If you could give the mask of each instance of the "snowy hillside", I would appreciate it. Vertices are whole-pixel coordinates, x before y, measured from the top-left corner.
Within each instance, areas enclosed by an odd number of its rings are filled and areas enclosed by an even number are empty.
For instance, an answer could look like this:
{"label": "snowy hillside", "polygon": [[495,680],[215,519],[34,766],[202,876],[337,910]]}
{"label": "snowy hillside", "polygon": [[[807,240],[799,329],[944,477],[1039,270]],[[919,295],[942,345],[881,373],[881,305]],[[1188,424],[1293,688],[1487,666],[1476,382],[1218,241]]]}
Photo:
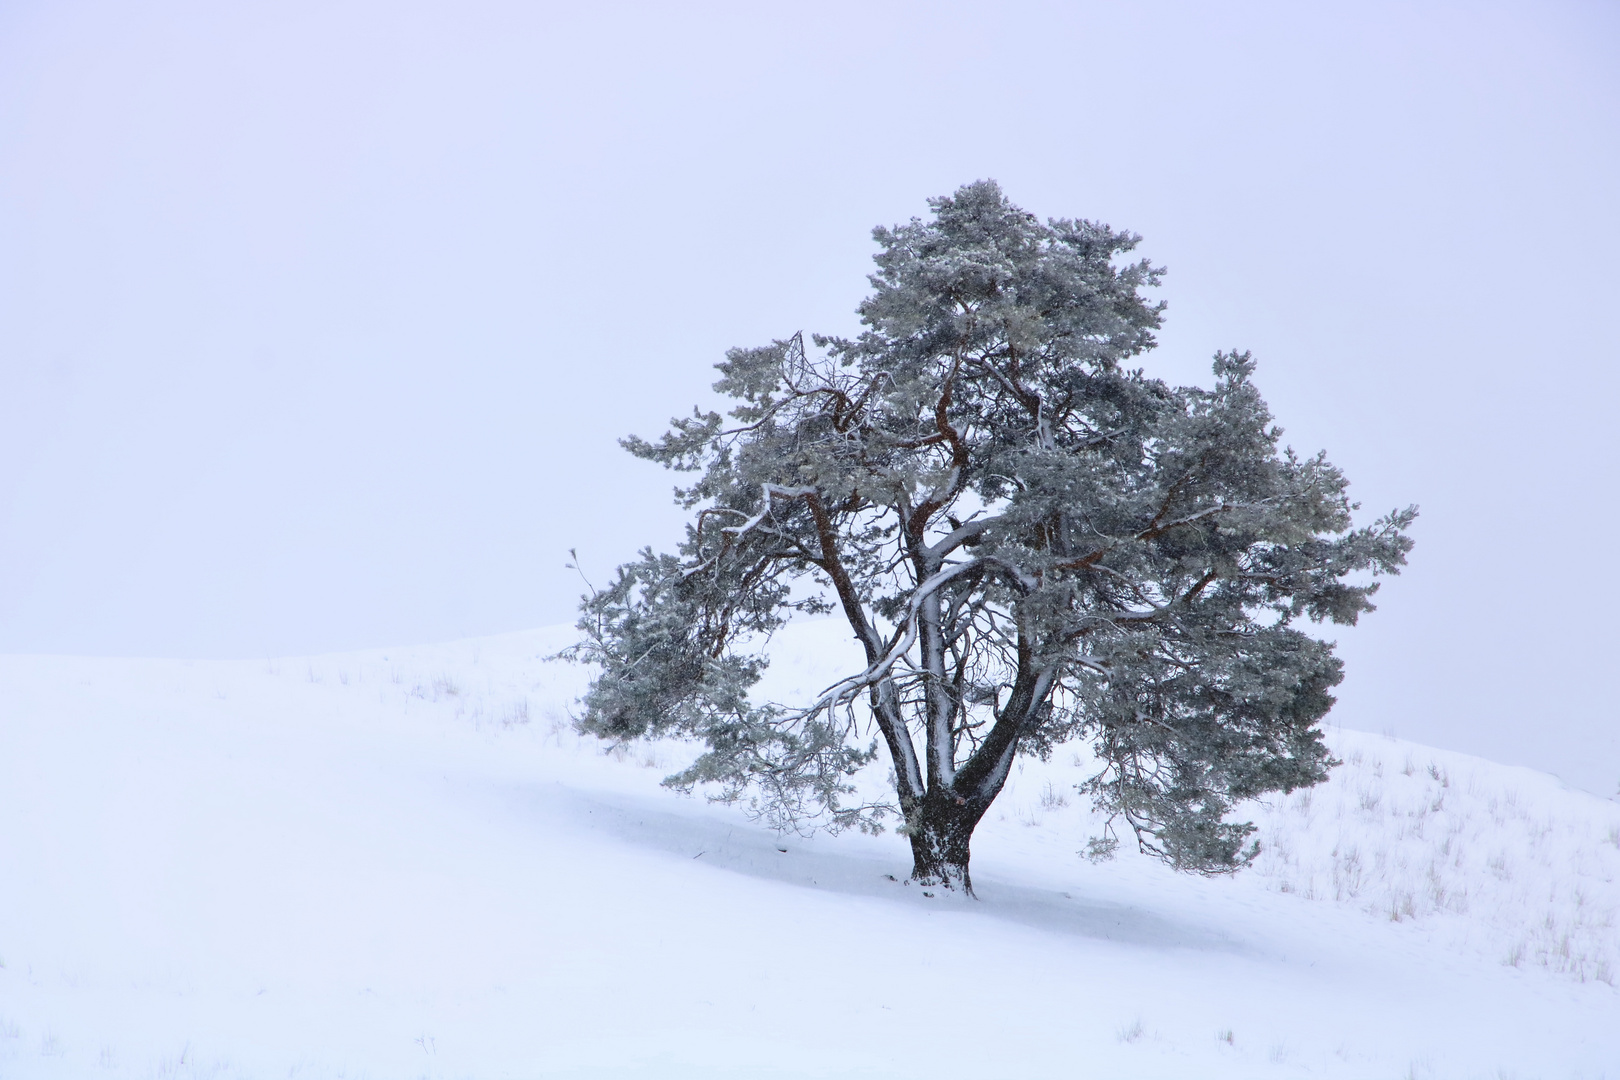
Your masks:
{"label": "snowy hillside", "polygon": [[[1086,764],[1069,751],[1020,771],[975,838],[976,902],[902,886],[910,856],[898,836],[777,837],[730,809],[659,788],[685,751],[676,745],[603,750],[572,735],[565,714],[586,673],[545,659],[571,637],[557,629],[437,646],[264,663],[0,657],[0,1077],[155,1077],[706,1077],[1620,1077],[1620,805],[1563,788],[1550,777],[1375,735],[1335,732],[1340,767],[1329,784],[1254,808],[1265,850],[1255,869],[1228,881],[1181,877],[1135,855],[1095,867],[1076,856],[1094,825],[1073,789]],[[843,645],[835,623],[810,623],[782,636],[772,692],[820,684]]]}

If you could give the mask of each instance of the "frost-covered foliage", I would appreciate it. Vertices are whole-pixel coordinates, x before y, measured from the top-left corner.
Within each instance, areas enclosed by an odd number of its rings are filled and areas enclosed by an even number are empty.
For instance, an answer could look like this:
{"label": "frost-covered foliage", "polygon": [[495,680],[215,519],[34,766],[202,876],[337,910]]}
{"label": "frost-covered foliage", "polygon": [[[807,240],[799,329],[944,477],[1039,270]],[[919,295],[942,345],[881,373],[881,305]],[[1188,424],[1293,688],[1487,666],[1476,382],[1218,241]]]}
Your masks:
{"label": "frost-covered foliage", "polygon": [[[694,514],[677,554],[646,553],[583,603],[586,641],[575,653],[601,671],[584,701],[583,728],[612,740],[676,734],[702,739],[708,750],[671,784],[717,783],[725,799],[751,794],[773,824],[876,825],[885,807],[851,800],[849,777],[885,747],[919,880],[967,884],[968,840],[1020,753],[1044,755],[1068,740],[1089,740],[1102,765],[1085,790],[1148,851],[1185,870],[1230,871],[1252,858],[1251,825],[1227,820],[1234,801],[1319,783],[1331,762],[1318,728],[1342,672],[1330,646],[1290,625],[1299,617],[1350,624],[1371,607],[1372,575],[1397,572],[1409,548],[1410,508],[1354,529],[1344,476],[1323,458],[1284,450],[1244,353],[1215,356],[1213,389],[1169,386],[1125,364],[1152,346],[1163,308],[1141,295],[1161,274],[1144,261],[1123,261],[1139,238],[1089,221],[1038,221],[983,181],[932,202],[932,218],[874,232],[880,248],[858,338],[791,339],[727,353],[716,388],[736,402],[728,417],[695,411],[656,441],[626,440],[634,454],[696,476],[678,497]],[[753,700],[773,632],[795,613],[841,612],[865,661],[814,699],[784,704]],[[1092,847],[1102,856],[1115,844],[1111,825]]]}

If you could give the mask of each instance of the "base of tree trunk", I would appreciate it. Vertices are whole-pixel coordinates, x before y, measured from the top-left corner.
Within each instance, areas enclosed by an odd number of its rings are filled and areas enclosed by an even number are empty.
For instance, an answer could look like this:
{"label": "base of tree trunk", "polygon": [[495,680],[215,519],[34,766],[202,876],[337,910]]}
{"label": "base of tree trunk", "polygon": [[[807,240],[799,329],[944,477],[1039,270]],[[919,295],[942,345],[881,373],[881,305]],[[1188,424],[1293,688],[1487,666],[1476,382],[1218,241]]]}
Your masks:
{"label": "base of tree trunk", "polygon": [[907,831],[912,845],[914,865],[909,881],[921,885],[962,891],[969,896],[974,896],[969,872],[971,835],[982,813],[976,813],[953,807],[936,806],[922,808],[907,824]]}
{"label": "base of tree trunk", "polygon": [[914,860],[914,867],[908,882],[923,886],[953,890],[960,889],[966,896],[975,897],[967,865],[934,864],[928,867],[923,866]]}

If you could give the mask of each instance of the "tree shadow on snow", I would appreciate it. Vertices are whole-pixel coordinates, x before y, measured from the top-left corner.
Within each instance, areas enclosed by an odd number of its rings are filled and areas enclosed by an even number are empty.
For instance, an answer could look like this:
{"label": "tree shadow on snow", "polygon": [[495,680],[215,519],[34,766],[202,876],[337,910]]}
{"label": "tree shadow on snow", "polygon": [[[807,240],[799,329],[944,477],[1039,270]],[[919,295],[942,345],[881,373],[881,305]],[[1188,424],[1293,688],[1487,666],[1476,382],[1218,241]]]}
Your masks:
{"label": "tree shadow on snow", "polygon": [[891,857],[861,851],[826,837],[782,837],[758,825],[703,812],[675,813],[655,800],[628,794],[578,791],[561,784],[521,788],[517,800],[529,809],[568,817],[582,829],[629,845],[759,879],[969,916],[990,917],[1036,929],[1138,946],[1247,954],[1255,950],[1213,926],[1192,923],[1139,907],[1054,890],[1021,885],[990,875],[975,875],[976,901],[902,883],[910,863],[902,840]]}

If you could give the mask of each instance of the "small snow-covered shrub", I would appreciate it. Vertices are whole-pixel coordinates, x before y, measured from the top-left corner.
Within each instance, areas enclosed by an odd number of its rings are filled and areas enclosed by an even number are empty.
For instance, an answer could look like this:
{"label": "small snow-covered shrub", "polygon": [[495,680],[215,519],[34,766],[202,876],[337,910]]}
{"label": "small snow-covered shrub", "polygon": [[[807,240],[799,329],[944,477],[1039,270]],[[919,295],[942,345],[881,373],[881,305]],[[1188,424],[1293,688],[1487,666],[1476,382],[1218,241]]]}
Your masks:
{"label": "small snow-covered shrub", "polygon": [[527,725],[530,721],[530,707],[529,700],[525,697],[509,705],[500,715],[499,724],[503,727],[509,727]]}

